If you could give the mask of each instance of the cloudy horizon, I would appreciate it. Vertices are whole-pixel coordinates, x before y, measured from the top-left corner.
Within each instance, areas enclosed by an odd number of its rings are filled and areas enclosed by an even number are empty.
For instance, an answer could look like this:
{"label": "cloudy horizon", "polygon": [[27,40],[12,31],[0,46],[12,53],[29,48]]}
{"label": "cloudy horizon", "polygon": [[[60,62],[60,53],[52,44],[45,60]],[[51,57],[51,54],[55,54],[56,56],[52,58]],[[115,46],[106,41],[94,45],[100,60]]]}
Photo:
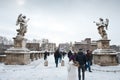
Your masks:
{"label": "cloudy horizon", "polygon": [[107,18],[110,20],[110,21],[107,32],[108,36],[108,38],[112,41],[109,43],[113,44],[120,45],[120,38],[116,35],[119,35],[120,34],[119,27],[119,21],[120,15],[119,17],[120,12],[119,10],[120,4],[119,6],[120,1],[118,0],[1,0],[0,7],[1,12],[0,19],[0,36],[4,36],[10,39],[11,39],[16,36],[17,32],[15,31],[20,27],[15,25],[18,15],[21,13],[27,17],[28,18],[30,18],[30,21],[28,23],[28,30],[26,34],[25,33],[25,38],[30,39],[28,40],[37,39],[41,40],[42,38],[49,39],[50,42],[60,43],[67,42],[71,42],[84,40],[86,38],[90,38],[93,40],[98,40],[100,39],[100,35],[98,33],[97,27],[93,21],[98,21],[98,20],[100,17],[104,19]]}

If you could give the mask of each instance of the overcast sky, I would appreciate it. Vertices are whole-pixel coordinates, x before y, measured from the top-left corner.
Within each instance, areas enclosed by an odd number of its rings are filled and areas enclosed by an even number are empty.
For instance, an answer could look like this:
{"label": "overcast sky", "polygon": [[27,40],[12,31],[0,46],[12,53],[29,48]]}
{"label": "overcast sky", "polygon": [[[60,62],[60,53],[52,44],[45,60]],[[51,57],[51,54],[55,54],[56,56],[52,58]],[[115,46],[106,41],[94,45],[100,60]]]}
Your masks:
{"label": "overcast sky", "polygon": [[111,41],[110,44],[113,44],[120,45],[120,4],[120,0],[0,0],[0,36],[4,36],[12,40],[12,38],[16,36],[17,32],[15,31],[20,27],[15,25],[18,15],[21,13],[27,17],[28,18],[30,18],[30,21],[28,23],[28,30],[26,34],[25,33],[25,38],[29,39],[30,40],[34,39],[38,39],[40,40],[44,38],[49,39],[50,42],[60,43],[67,42],[71,42],[84,40],[86,38],[90,38],[93,40],[98,40],[101,38],[99,34],[98,33],[97,27],[95,23],[92,22],[94,21],[98,21],[98,20],[100,17],[104,19],[107,18],[110,20],[109,26],[107,31],[108,37]]}

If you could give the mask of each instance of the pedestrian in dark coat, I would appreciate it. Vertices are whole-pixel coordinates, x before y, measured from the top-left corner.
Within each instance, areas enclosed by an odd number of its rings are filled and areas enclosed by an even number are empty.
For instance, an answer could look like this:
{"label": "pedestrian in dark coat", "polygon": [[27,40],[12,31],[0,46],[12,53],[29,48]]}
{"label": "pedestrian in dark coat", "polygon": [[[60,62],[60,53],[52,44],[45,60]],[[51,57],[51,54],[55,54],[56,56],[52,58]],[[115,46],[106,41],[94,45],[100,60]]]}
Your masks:
{"label": "pedestrian in dark coat", "polygon": [[92,58],[92,52],[89,50],[87,50],[86,57],[86,71],[88,67],[89,72],[93,72],[91,70]]}
{"label": "pedestrian in dark coat", "polygon": [[83,49],[79,49],[79,51],[77,55],[76,56],[76,60],[79,64],[78,69],[78,76],[79,80],[81,80],[81,69],[82,71],[82,80],[86,79],[85,78],[85,67],[86,61],[86,57],[82,50]]}
{"label": "pedestrian in dark coat", "polygon": [[47,58],[48,52],[46,50],[44,53],[44,60],[48,59]]}
{"label": "pedestrian in dark coat", "polygon": [[58,61],[60,56],[59,49],[57,49],[54,54],[54,56],[56,67],[58,67]]}
{"label": "pedestrian in dark coat", "polygon": [[70,58],[72,54],[71,50],[69,50],[68,55],[69,60],[70,62]]}

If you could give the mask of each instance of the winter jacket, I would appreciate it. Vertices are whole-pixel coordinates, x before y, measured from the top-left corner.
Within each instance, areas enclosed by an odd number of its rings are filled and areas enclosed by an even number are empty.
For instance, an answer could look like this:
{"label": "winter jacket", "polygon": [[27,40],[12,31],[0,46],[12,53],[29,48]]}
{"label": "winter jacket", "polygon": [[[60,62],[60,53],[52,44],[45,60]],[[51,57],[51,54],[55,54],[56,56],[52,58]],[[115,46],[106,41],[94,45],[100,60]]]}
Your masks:
{"label": "winter jacket", "polygon": [[60,57],[60,54],[58,49],[54,54],[55,59]]}
{"label": "winter jacket", "polygon": [[91,53],[87,53],[86,56],[86,60],[88,61],[92,61],[92,57],[93,57]]}
{"label": "winter jacket", "polygon": [[85,65],[86,63],[86,57],[84,53],[82,52],[78,52],[78,54],[76,56],[76,62],[77,60],[80,65]]}

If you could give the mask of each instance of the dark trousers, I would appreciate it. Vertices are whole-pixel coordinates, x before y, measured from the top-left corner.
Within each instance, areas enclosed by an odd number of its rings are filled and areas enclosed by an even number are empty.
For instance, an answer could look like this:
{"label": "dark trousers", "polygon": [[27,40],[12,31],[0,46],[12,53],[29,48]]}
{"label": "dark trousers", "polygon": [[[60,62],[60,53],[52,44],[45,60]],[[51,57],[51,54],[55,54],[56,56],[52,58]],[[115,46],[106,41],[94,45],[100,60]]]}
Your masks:
{"label": "dark trousers", "polygon": [[87,61],[86,64],[86,69],[87,71],[87,67],[90,73],[91,70],[91,61]]}
{"label": "dark trousers", "polygon": [[[78,76],[79,80],[84,80],[85,80],[85,66],[84,65],[80,65],[78,68]],[[82,72],[82,79],[81,78],[81,70]]]}
{"label": "dark trousers", "polygon": [[55,62],[57,68],[58,66],[58,58],[55,58]]}

